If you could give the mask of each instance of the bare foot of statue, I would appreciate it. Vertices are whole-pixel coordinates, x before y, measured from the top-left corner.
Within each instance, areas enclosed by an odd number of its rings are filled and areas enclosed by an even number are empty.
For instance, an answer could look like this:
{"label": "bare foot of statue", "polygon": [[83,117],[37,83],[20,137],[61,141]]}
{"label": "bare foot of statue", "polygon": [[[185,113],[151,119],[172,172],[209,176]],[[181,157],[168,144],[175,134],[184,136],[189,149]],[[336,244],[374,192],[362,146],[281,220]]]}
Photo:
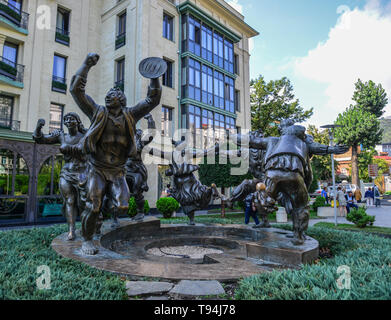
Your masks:
{"label": "bare foot of statue", "polygon": [[83,254],[88,255],[95,255],[98,251],[98,250],[93,243],[93,241],[89,240],[90,241],[85,241],[82,243],[82,247],[81,250]]}
{"label": "bare foot of statue", "polygon": [[75,240],[76,236],[76,234],[75,230],[71,228],[68,234],[67,240],[70,241],[71,241]]}
{"label": "bare foot of statue", "polygon": [[294,235],[293,239],[290,241],[295,245],[303,245],[305,241],[305,237],[302,235]]}
{"label": "bare foot of statue", "polygon": [[143,221],[144,217],[145,217],[144,213],[139,213],[134,217],[133,216],[132,221]]}

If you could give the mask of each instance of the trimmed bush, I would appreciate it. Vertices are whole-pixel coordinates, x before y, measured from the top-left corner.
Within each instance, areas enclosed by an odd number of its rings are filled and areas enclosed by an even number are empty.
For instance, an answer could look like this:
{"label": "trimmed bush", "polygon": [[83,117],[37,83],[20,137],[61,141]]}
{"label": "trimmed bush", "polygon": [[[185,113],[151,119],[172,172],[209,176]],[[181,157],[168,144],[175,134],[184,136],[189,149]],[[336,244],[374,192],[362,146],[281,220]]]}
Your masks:
{"label": "trimmed bush", "polygon": [[352,208],[347,216],[347,220],[354,223],[357,227],[361,228],[365,228],[368,224],[372,226],[375,220],[375,216],[373,216],[367,215],[365,208],[361,207],[357,208],[359,209]]}
{"label": "trimmed bush", "polygon": [[167,219],[172,217],[173,212],[174,212],[178,210],[180,205],[179,204],[174,198],[170,197],[164,197],[166,198],[161,198],[156,202],[156,206],[159,211],[160,212],[164,215],[162,216]]}
{"label": "trimmed bush", "polygon": [[325,198],[321,196],[317,196],[313,204],[312,205],[314,211],[317,211],[317,208],[320,207],[328,207],[332,206],[330,204],[326,204],[326,202]]}
{"label": "trimmed bush", "polygon": [[[320,259],[316,263],[304,265],[300,270],[273,271],[269,273],[264,273],[243,279],[239,284],[235,298],[249,300],[277,300],[281,299],[288,300],[364,300],[368,299],[385,300],[391,299],[391,292],[389,284],[391,283],[391,240],[364,234],[315,227],[308,229],[308,234],[319,241],[320,247],[329,248],[335,258],[328,259]],[[340,290],[337,286],[337,280],[342,274],[337,271],[339,266],[349,266],[351,273],[351,290]],[[289,230],[289,226],[277,226]]]}
{"label": "trimmed bush", "polygon": [[[131,218],[137,215],[137,205],[134,197],[131,197],[129,200],[129,205],[128,214]],[[144,214],[148,214],[150,210],[150,208],[149,204],[147,200],[145,200],[144,203]]]}

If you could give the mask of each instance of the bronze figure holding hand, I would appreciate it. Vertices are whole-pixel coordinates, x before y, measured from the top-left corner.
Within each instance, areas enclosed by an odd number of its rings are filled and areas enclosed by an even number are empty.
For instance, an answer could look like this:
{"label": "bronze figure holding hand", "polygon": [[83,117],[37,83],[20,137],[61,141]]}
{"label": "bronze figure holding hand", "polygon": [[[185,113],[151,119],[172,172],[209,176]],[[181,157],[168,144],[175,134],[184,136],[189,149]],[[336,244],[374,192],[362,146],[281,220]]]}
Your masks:
{"label": "bronze figure holding hand", "polygon": [[32,138],[39,144],[61,144],[60,151],[64,154],[65,163],[60,174],[59,188],[63,199],[63,210],[69,227],[68,240],[74,240],[76,236],[75,233],[75,224],[77,216],[84,209],[85,203],[85,192],[84,187],[86,179],[86,170],[87,166],[85,157],[77,147],[80,141],[84,136],[86,130],[82,124],[79,116],[75,113],[71,112],[64,116],[64,123],[70,133],[66,134],[61,130],[56,130],[48,135],[42,134],[42,129],[45,124],[45,119],[39,119]]}

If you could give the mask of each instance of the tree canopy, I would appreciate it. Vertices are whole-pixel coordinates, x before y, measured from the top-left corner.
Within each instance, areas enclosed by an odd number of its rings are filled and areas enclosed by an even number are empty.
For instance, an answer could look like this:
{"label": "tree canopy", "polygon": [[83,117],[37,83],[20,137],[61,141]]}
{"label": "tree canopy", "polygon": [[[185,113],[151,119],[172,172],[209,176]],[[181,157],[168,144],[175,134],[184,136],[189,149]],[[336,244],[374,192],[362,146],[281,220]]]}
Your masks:
{"label": "tree canopy", "polygon": [[289,79],[285,77],[279,80],[272,80],[267,83],[262,75],[257,80],[252,80],[250,84],[252,89],[251,98],[251,122],[252,130],[256,130],[260,129],[264,132],[265,136],[279,136],[277,125],[280,121],[287,118],[291,118],[298,122],[302,122],[310,118],[313,113],[313,108],[305,111],[300,105],[299,100],[295,98],[293,91],[293,87]]}

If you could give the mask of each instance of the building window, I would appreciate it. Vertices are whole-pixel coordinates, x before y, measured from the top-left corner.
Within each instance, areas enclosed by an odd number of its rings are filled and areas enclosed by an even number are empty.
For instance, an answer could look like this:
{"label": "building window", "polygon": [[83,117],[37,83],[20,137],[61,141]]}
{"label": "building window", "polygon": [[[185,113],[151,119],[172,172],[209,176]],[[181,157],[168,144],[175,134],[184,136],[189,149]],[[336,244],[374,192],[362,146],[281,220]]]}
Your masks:
{"label": "building window", "polygon": [[231,73],[234,73],[234,46],[233,42],[223,36],[201,21],[195,18],[191,15],[182,15],[182,39],[183,37],[182,49],[184,52],[188,51],[206,60]]}
{"label": "building window", "polygon": [[16,12],[20,14],[21,13],[22,5],[22,0],[9,0],[7,1],[8,7],[9,7]]}
{"label": "building window", "polygon": [[3,95],[0,95],[0,127],[3,128],[11,129],[12,127],[12,120],[13,110],[14,98],[12,97],[7,96]]}
{"label": "building window", "polygon": [[5,41],[3,49],[2,57],[0,61],[0,74],[12,79],[15,80],[17,76],[18,71],[17,68],[18,46],[14,44]]}
{"label": "building window", "polygon": [[67,88],[66,79],[66,70],[67,58],[58,55],[54,55],[53,73],[52,82],[52,90],[57,92],[66,93]]}
{"label": "building window", "polygon": [[201,46],[202,50],[201,57],[208,61],[212,63],[213,61],[213,34],[212,29],[208,27],[203,25],[202,27],[201,36]]}
{"label": "building window", "polygon": [[191,59],[189,59],[188,76],[188,96],[186,97],[199,101],[201,101],[201,64],[195,60]]}
{"label": "building window", "polygon": [[173,30],[174,24],[173,26],[174,19],[173,17],[165,13],[163,15],[163,37],[169,40],[173,41]]}
{"label": "building window", "polygon": [[117,49],[125,45],[126,43],[126,10],[125,12],[118,16],[118,27],[116,39],[116,44],[115,42],[116,49]]}
{"label": "building window", "polygon": [[188,20],[189,30],[189,51],[199,56],[201,56],[201,25],[200,21],[196,19],[191,16],[190,15]]}
{"label": "building window", "polygon": [[164,136],[169,137],[173,137],[173,112],[172,108],[169,108],[165,106],[162,106],[162,113],[161,124],[162,124],[161,131],[161,135]]}
{"label": "building window", "polygon": [[124,88],[125,70],[125,58],[121,58],[121,59],[116,61],[116,76],[115,87],[117,87],[121,89],[124,93]]}
{"label": "building window", "polygon": [[198,61],[191,58],[185,58],[182,62],[182,94],[184,98],[188,98],[222,109],[224,109],[232,113],[235,113],[235,93],[234,86],[235,82],[233,78],[226,76],[222,73],[198,62]]}
{"label": "building window", "polygon": [[163,82],[162,80],[163,85],[168,87],[173,88],[173,62],[169,61],[165,59],[164,59],[167,64],[167,70],[165,74],[163,74]]}
{"label": "building window", "polygon": [[206,149],[212,147],[216,141],[216,143],[222,142],[226,136],[227,130],[231,132],[236,132],[236,120],[231,117],[192,105],[183,106],[182,111],[186,116],[183,120],[186,124],[185,128],[189,129],[193,140],[193,147]]}
{"label": "building window", "polygon": [[62,130],[63,126],[63,111],[64,107],[61,105],[59,105],[52,103],[50,107],[50,115],[49,128],[49,132],[53,132],[55,130]]}
{"label": "building window", "polygon": [[239,90],[235,90],[235,110],[238,112],[240,112],[240,92]]}
{"label": "building window", "polygon": [[69,31],[70,25],[70,11],[66,10],[62,8],[58,8],[57,11],[56,33],[55,37],[55,41],[62,44],[67,45],[69,45],[70,41]]}

